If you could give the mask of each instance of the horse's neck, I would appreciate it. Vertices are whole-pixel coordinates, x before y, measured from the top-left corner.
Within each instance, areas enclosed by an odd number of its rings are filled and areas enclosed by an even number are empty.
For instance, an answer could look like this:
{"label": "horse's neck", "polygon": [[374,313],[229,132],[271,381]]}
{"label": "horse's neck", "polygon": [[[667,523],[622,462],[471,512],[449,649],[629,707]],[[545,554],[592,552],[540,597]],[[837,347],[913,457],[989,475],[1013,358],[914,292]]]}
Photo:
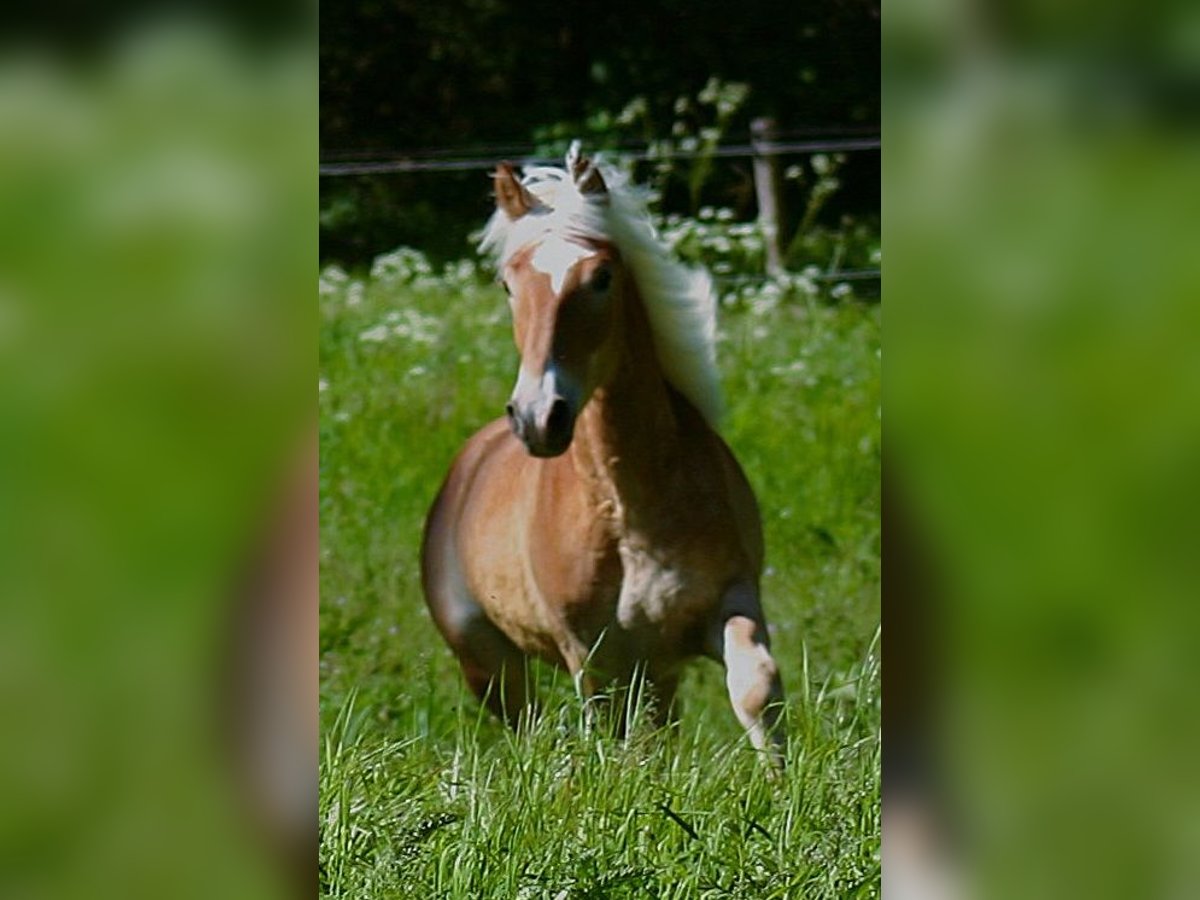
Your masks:
{"label": "horse's neck", "polygon": [[654,506],[670,500],[663,497],[664,475],[677,460],[680,442],[690,438],[683,431],[694,417],[679,416],[681,399],[665,380],[640,299],[636,298],[627,320],[621,358],[611,381],[597,389],[577,421],[575,442],[577,457],[592,488],[595,502],[613,506],[623,524],[634,525]]}

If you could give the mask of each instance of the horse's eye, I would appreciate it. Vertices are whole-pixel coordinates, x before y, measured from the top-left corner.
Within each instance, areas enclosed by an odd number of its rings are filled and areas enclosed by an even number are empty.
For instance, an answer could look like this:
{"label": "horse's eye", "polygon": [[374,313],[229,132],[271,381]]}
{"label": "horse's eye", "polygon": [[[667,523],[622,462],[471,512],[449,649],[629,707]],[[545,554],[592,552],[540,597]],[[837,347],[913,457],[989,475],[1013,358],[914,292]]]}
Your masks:
{"label": "horse's eye", "polygon": [[590,280],[589,285],[592,290],[599,291],[604,291],[608,289],[611,283],[612,277],[612,270],[607,266],[600,266],[593,274]]}
{"label": "horse's eye", "polygon": [[502,279],[501,284],[507,295],[511,296],[511,290],[508,285],[507,281]]}

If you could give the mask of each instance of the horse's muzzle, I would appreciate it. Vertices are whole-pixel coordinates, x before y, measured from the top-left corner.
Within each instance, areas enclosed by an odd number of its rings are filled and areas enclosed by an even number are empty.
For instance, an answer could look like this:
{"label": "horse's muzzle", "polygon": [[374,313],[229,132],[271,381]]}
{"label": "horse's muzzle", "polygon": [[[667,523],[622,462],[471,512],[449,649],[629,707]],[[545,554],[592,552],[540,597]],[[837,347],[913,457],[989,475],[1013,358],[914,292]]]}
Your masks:
{"label": "horse's muzzle", "polygon": [[546,404],[537,403],[526,407],[519,407],[516,402],[509,402],[506,407],[509,424],[513,432],[522,442],[533,457],[548,458],[561,455],[569,446],[573,437],[575,414],[569,402],[564,397],[556,397]]}

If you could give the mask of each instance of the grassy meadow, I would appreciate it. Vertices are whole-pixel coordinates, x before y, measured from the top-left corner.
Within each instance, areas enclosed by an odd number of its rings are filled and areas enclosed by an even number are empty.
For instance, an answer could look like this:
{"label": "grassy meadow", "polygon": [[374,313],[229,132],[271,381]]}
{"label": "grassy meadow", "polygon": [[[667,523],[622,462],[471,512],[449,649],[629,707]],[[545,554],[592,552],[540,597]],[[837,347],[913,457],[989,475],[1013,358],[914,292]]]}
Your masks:
{"label": "grassy meadow", "polygon": [[480,710],[425,610],[419,582],[418,552],[423,518],[454,454],[471,432],[501,414],[517,370],[504,293],[468,262],[437,271],[411,250],[379,258],[369,276],[325,269],[320,280],[321,634],[320,886],[322,896],[358,898],[690,898],[877,897],[880,892],[880,532],[880,309],[845,295],[833,302],[804,278],[736,290],[722,301],[719,350],[728,410],[721,429],[758,492],[768,542],[764,601],[788,699],[788,775],[773,782],[742,735],[724,693],[721,669],[697,660],[681,684],[682,721],[667,733],[638,722],[624,741],[586,729],[568,677],[539,669],[545,715],[528,733],[513,735]]}

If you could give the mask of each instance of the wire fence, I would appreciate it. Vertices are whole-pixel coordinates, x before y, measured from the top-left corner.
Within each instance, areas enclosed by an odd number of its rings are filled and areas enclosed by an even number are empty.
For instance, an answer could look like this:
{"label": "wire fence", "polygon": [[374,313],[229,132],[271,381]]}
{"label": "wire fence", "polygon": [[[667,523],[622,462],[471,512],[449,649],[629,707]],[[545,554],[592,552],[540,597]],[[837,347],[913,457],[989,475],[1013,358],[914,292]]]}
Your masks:
{"label": "wire fence", "polygon": [[[428,172],[492,171],[498,159],[509,158],[524,166],[561,164],[561,159],[520,155],[527,146],[511,144],[452,148],[428,148],[379,154],[390,158],[361,159],[361,152],[341,152],[329,154],[335,158],[319,163],[320,177],[362,176]],[[754,140],[707,148],[686,150],[674,147],[669,150],[644,144],[627,144],[609,152],[625,161],[684,160],[703,158],[765,158],[827,153],[850,153],[882,149],[878,133],[847,134],[847,129],[839,129],[837,134],[826,136],[816,131],[778,133],[773,140]],[[822,283],[854,282],[863,284],[868,291],[875,290],[882,277],[880,268],[856,269],[801,273],[812,281]],[[771,278],[767,273],[749,275],[716,275],[713,280],[720,285],[761,284]],[[783,140],[800,135],[806,139]]]}
{"label": "wire fence", "polygon": [[[520,158],[529,152],[529,141],[506,143],[478,142],[436,147],[374,147],[368,150],[359,148],[324,148],[321,152],[322,164],[340,162],[362,162],[380,159],[413,159],[491,157],[502,158],[507,155]],[[808,126],[800,128],[777,127],[770,139],[778,141],[805,141],[868,138],[879,139],[878,125],[839,125],[835,126]],[[649,145],[645,139],[632,138],[606,141],[605,151],[620,154],[644,151]],[[749,131],[727,133],[725,137],[731,144],[749,144],[753,138]]]}
{"label": "wire fence", "polygon": [[[834,270],[823,272],[793,272],[792,275],[802,275],[816,282],[869,281],[881,279],[881,268],[864,268],[860,269]],[[715,283],[732,285],[745,284],[760,284],[765,281],[770,280],[771,276],[767,274],[749,274],[745,275],[724,275],[712,276]]]}
{"label": "wire fence", "polygon": [[[638,161],[661,159],[680,160],[702,158],[747,158],[877,150],[881,149],[881,138],[875,134],[870,136],[789,141],[770,141],[734,144],[703,149],[685,150],[674,148],[668,152],[649,146],[617,151],[617,155],[624,159]],[[512,145],[482,149],[469,158],[435,158],[437,154],[452,153],[451,149],[413,152],[403,158],[353,161],[331,161],[318,164],[321,177],[333,177],[421,172],[491,170],[499,158],[512,154]],[[525,157],[518,160],[522,165],[545,165],[561,162],[556,158]],[[487,156],[480,155],[495,150]]]}

